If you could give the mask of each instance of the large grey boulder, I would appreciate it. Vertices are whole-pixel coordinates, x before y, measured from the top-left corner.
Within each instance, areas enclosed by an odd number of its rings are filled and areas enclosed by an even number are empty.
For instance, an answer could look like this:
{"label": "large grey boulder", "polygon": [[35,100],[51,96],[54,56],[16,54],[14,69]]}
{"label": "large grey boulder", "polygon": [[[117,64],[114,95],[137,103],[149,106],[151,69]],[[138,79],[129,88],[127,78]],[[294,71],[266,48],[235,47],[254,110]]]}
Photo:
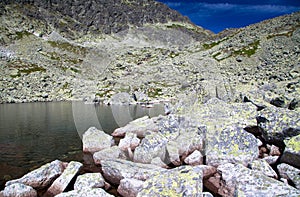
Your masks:
{"label": "large grey boulder", "polygon": [[143,163],[151,163],[152,159],[156,158],[157,157],[161,158],[162,161],[164,161],[166,156],[166,148],[167,140],[162,134],[158,133],[151,133],[147,135],[146,136],[142,141],[140,145],[135,149],[133,160],[134,162]]}
{"label": "large grey boulder", "polygon": [[216,167],[224,163],[240,163],[246,166],[247,165],[257,158],[258,158],[259,152],[257,145],[257,139],[251,134],[247,132],[242,128],[234,125],[225,128],[216,134],[215,137],[211,137],[211,141],[207,142],[209,149],[206,150],[206,160],[208,165],[211,165]]}
{"label": "large grey boulder", "polygon": [[251,134],[244,130],[244,128],[257,125],[256,118],[257,114],[257,110],[256,106],[250,103],[232,103],[230,104],[216,98],[212,98],[204,104],[195,103],[187,109],[182,112],[185,116],[189,117],[193,120],[197,121],[199,125],[204,125],[205,129],[204,136],[205,145],[202,151],[198,150],[206,157],[207,164],[210,165],[217,166],[225,162],[242,163],[246,165],[258,157],[257,139]]}
{"label": "large grey boulder", "polygon": [[6,186],[4,190],[0,192],[0,196],[3,197],[37,197],[37,192],[32,187],[25,185],[21,183],[16,183],[8,185],[7,188]]}
{"label": "large grey boulder", "polygon": [[107,192],[100,188],[84,188],[86,189],[78,190],[74,190],[67,192],[66,192],[56,195],[56,197],[84,197],[82,196],[89,197],[112,197],[114,196],[107,193]]}
{"label": "large grey boulder", "polygon": [[157,124],[155,124],[154,120],[149,118],[150,117],[145,116],[145,117],[140,118],[130,122],[126,126],[118,128],[112,133],[112,136],[121,137],[126,136],[124,135],[128,132],[132,133],[137,134],[138,137],[145,137],[148,132],[151,131],[156,132],[158,131],[158,127]]}
{"label": "large grey boulder", "polygon": [[120,181],[120,184],[117,191],[119,191],[117,192],[123,196],[130,197],[136,197],[139,191],[142,189],[144,181],[142,181],[135,179],[131,179],[125,178]]}
{"label": "large grey boulder", "polygon": [[274,144],[281,147],[284,145],[283,142],[286,139],[300,134],[300,119],[299,121],[300,114],[299,112],[282,108],[278,108],[273,106],[268,106],[268,107],[258,112],[257,118],[257,122],[258,126],[262,128],[263,134],[263,136],[267,143]]}
{"label": "large grey boulder", "polygon": [[101,164],[101,161],[107,159],[126,159],[126,156],[124,152],[120,150],[121,149],[117,146],[113,146],[108,148],[107,148],[94,153],[93,155],[94,163],[97,164]]}
{"label": "large grey boulder", "polygon": [[6,182],[6,186],[8,186],[17,183],[22,183],[25,185],[31,186],[33,188],[39,190],[47,188],[56,178],[62,174],[66,166],[66,163],[64,163],[58,160],[56,160],[49,163],[48,163],[35,170],[31,172],[30,172],[19,179],[14,180]]}
{"label": "large grey boulder", "polygon": [[82,190],[86,188],[101,188],[105,186],[105,181],[101,173],[85,173],[87,174],[80,175],[78,176],[74,185],[74,190]]}
{"label": "large grey boulder", "polygon": [[45,194],[44,196],[46,197],[49,196],[54,196],[63,192],[69,184],[71,181],[79,171],[83,165],[79,162],[71,161],[68,165],[67,167],[62,174],[62,175],[57,178],[48,189]]}
{"label": "large grey boulder", "polygon": [[118,159],[110,159],[106,160],[103,160],[101,164],[104,177],[111,183],[116,184],[120,184],[120,181],[125,178],[132,178],[143,181],[147,179],[155,174],[159,173],[165,170],[165,169],[159,167],[154,165],[148,164],[135,163],[130,161]]}
{"label": "large grey boulder", "polygon": [[144,197],[157,196],[155,197],[164,196],[168,196],[172,195],[181,196],[202,196],[202,192],[203,188],[202,183],[202,171],[201,167],[197,166],[194,167],[190,166],[183,166],[169,170],[167,170],[153,176],[146,180],[141,191],[136,195],[139,197]]}
{"label": "large grey boulder", "polygon": [[110,147],[114,144],[113,137],[107,134],[103,131],[101,131],[94,127],[90,127],[83,135],[82,141],[83,143],[83,151],[86,152],[91,152],[93,153]]}
{"label": "large grey boulder", "polygon": [[292,182],[299,191],[300,189],[300,169],[294,168],[294,167],[284,163],[281,164],[277,166],[280,176],[281,177],[286,179]]}
{"label": "large grey boulder", "polygon": [[282,163],[286,163],[291,165],[300,169],[300,135],[298,135],[296,136],[284,141],[286,146],[282,156],[280,160]]}
{"label": "large grey boulder", "polygon": [[254,161],[250,164],[249,165],[251,169],[260,173],[266,176],[277,179],[278,177],[276,173],[272,168],[267,162],[266,160],[259,159]]}
{"label": "large grey boulder", "polygon": [[181,164],[181,162],[180,158],[184,159],[190,154],[197,150],[199,151],[203,151],[204,149],[206,127],[204,126],[195,125],[193,122],[186,121],[186,123],[182,124],[179,129],[179,135],[174,139],[169,141],[167,145],[167,149],[169,157],[170,158],[168,160],[172,163],[177,166]]}
{"label": "large grey boulder", "polygon": [[261,173],[251,170],[247,168],[240,164],[234,164],[228,163],[226,164],[220,165],[217,169],[221,177],[221,186],[219,189],[219,194],[227,196],[247,196],[251,197],[255,196],[259,197],[260,196],[300,196],[300,191],[284,183],[272,178],[266,176]]}

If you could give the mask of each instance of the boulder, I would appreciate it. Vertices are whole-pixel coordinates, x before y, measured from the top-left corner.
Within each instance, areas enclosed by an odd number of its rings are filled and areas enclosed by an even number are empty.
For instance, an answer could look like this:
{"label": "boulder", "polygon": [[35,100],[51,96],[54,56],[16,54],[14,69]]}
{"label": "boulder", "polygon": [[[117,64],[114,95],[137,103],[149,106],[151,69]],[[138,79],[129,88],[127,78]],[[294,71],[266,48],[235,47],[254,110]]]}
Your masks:
{"label": "boulder", "polygon": [[211,141],[207,142],[208,143],[208,148],[206,151],[206,161],[208,165],[211,165],[216,167],[224,163],[240,163],[246,166],[250,163],[255,159],[258,158],[259,152],[257,145],[257,141],[255,137],[251,134],[247,132],[241,127],[234,125],[225,128],[219,132],[212,138],[211,136]]}
{"label": "boulder", "polygon": [[166,156],[166,148],[167,140],[162,134],[158,133],[151,133],[147,135],[146,136],[142,141],[140,145],[135,149],[133,161],[135,162],[142,163],[151,163],[152,159],[154,159],[156,157],[160,157],[162,161],[164,161]]}
{"label": "boulder", "polygon": [[82,196],[91,197],[112,197],[114,196],[107,193],[107,192],[100,188],[86,188],[82,190],[71,190],[73,191],[66,192],[56,195],[56,197],[84,197]]}
{"label": "boulder", "polygon": [[166,170],[160,173],[153,176],[146,180],[141,191],[136,195],[140,197],[151,196],[169,196],[173,195],[182,196],[202,196],[202,169],[198,166],[193,167],[191,166],[182,166],[170,170]]}
{"label": "boulder", "polygon": [[267,161],[263,160],[257,160],[253,161],[250,165],[249,163],[250,170],[251,169],[260,173],[266,176],[277,179],[278,177],[276,173],[268,163]]}
{"label": "boulder", "polygon": [[279,108],[272,106],[268,106],[268,107],[258,112],[258,114],[256,118],[257,120],[257,124],[262,130],[263,137],[267,143],[272,144],[273,144],[279,147],[283,147],[284,145],[283,141],[286,139],[300,134],[300,123],[299,118],[300,114],[299,112],[281,108]]}
{"label": "boulder", "polygon": [[6,186],[8,186],[17,183],[22,183],[31,187],[37,190],[41,190],[46,188],[59,176],[63,173],[66,164],[58,160],[55,160],[50,163],[46,164],[35,170],[29,173],[18,179],[6,182]]}
{"label": "boulder", "polygon": [[119,148],[123,151],[127,151],[129,147],[131,150],[135,150],[135,148],[140,144],[140,140],[141,139],[137,138],[137,135],[133,133],[128,132],[128,133],[125,134],[125,138],[121,139],[118,146],[119,146]]}
{"label": "boulder", "polygon": [[300,190],[300,169],[294,168],[294,167],[284,163],[281,164],[277,166],[277,167],[280,177],[284,178],[292,182],[295,187],[299,190]]}
{"label": "boulder", "polygon": [[0,196],[3,197],[37,197],[37,192],[30,186],[25,185],[22,183],[14,183],[7,186],[6,186],[4,190],[0,192]]}
{"label": "boulder", "polygon": [[90,127],[83,135],[82,141],[83,143],[83,151],[86,152],[96,152],[112,146],[114,142],[113,139],[113,137],[107,134],[103,131],[101,131],[94,127]]}
{"label": "boulder", "polygon": [[138,193],[142,188],[144,181],[136,180],[138,179],[133,179],[125,178],[120,181],[120,184],[117,190],[119,194],[123,195],[121,196],[132,197],[136,197]]}
{"label": "boulder", "polygon": [[221,177],[221,185],[218,191],[219,195],[234,196],[296,196],[300,195],[300,191],[284,183],[272,178],[266,176],[256,171],[251,170],[240,164],[234,164],[229,163],[220,165],[217,169]]}
{"label": "boulder", "polygon": [[112,133],[112,136],[119,137],[124,137],[127,132],[137,134],[138,137],[145,137],[148,132],[151,131],[156,132],[158,131],[158,127],[155,123],[154,120],[149,118],[150,117],[145,116],[145,117],[140,118],[130,122],[126,126],[118,128]]}
{"label": "boulder", "polygon": [[194,166],[195,165],[199,165],[203,164],[203,156],[200,151],[196,150],[186,158],[185,159],[184,161],[186,164]]}
{"label": "boulder", "polygon": [[86,188],[100,188],[104,187],[105,183],[105,181],[101,173],[88,173],[78,176],[74,185],[74,190],[82,190]]}
{"label": "boulder", "polygon": [[178,135],[175,139],[170,139],[167,145],[167,152],[169,156],[168,161],[177,166],[179,166],[181,163],[180,157],[184,160],[187,156],[195,151],[195,150],[202,151],[204,150],[205,133],[207,131],[205,126],[202,126],[193,121],[189,120],[187,119],[189,118],[184,118],[178,126]]}
{"label": "boulder", "polygon": [[298,135],[296,136],[284,141],[286,146],[282,156],[280,160],[282,163],[286,163],[291,165],[300,169],[300,135]]}
{"label": "boulder", "polygon": [[101,164],[101,161],[107,159],[126,159],[126,155],[122,152],[118,146],[112,146],[112,147],[104,149],[94,153],[93,155],[94,163],[97,164]]}
{"label": "boulder", "polygon": [[83,165],[79,162],[71,161],[68,165],[66,169],[64,171],[61,176],[58,177],[48,189],[45,194],[44,196],[46,197],[49,196],[54,196],[63,192],[69,184],[71,181],[79,171]]}
{"label": "boulder", "polygon": [[111,183],[116,184],[120,184],[120,181],[125,178],[132,178],[143,181],[151,177],[155,174],[165,170],[165,169],[159,167],[154,165],[148,164],[135,163],[130,161],[118,159],[109,159],[107,160],[103,160],[101,164],[104,177]]}
{"label": "boulder", "polygon": [[133,100],[133,99],[130,94],[129,94],[125,92],[120,92],[122,93],[118,93],[112,96],[109,103],[112,105],[129,105]]}

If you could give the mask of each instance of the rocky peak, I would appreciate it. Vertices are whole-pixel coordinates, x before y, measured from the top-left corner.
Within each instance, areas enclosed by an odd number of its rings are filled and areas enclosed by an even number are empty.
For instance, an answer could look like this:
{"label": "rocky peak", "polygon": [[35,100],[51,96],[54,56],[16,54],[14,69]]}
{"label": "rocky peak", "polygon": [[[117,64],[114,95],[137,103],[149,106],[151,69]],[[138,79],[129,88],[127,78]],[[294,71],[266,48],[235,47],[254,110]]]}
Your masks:
{"label": "rocky peak", "polygon": [[56,0],[7,0],[0,2],[5,12],[5,5],[15,5],[18,10],[30,19],[37,19],[72,38],[77,34],[107,34],[116,33],[127,30],[131,27],[140,27],[146,24],[152,24],[174,22],[186,23],[192,25],[197,29],[196,26],[191,23],[189,19],[176,11],[171,9],[162,3],[157,2],[153,0],[90,0],[86,1],[78,0],[68,0],[64,1]]}

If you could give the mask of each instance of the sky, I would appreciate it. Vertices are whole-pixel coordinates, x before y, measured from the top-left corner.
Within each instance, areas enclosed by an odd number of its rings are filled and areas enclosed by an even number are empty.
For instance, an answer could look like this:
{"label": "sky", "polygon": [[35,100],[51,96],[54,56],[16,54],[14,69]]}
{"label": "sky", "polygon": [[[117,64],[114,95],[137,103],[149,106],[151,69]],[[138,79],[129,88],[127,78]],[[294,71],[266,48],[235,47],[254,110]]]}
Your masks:
{"label": "sky", "polygon": [[278,16],[291,13],[296,11],[300,11],[300,0],[197,0],[157,0],[164,3],[173,9],[177,10],[182,14],[189,17],[192,22],[198,25],[217,33],[227,28],[234,28],[245,27],[245,26]]}

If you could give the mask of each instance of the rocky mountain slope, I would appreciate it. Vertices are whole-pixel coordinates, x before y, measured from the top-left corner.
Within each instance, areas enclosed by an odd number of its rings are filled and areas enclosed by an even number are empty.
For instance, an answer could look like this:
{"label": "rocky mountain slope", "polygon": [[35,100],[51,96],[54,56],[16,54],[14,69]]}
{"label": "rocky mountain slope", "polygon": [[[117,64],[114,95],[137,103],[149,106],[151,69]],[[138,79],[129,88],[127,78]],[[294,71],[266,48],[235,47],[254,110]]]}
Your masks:
{"label": "rocky mountain slope", "polygon": [[[114,95],[121,92],[134,93],[139,101],[160,100],[174,98],[188,98],[188,94],[196,95],[201,102],[213,97],[217,97],[226,101],[240,101],[245,97],[275,103],[283,107],[296,108],[299,96],[299,72],[300,12],[269,20],[240,29],[228,30],[217,35],[194,25],[186,18],[162,4],[151,0],[137,1],[124,0],[108,1],[39,1],[1,1],[0,47],[1,65],[0,102],[19,102],[90,99],[111,102]],[[130,102],[134,101],[131,97],[119,98],[124,102]]]}

